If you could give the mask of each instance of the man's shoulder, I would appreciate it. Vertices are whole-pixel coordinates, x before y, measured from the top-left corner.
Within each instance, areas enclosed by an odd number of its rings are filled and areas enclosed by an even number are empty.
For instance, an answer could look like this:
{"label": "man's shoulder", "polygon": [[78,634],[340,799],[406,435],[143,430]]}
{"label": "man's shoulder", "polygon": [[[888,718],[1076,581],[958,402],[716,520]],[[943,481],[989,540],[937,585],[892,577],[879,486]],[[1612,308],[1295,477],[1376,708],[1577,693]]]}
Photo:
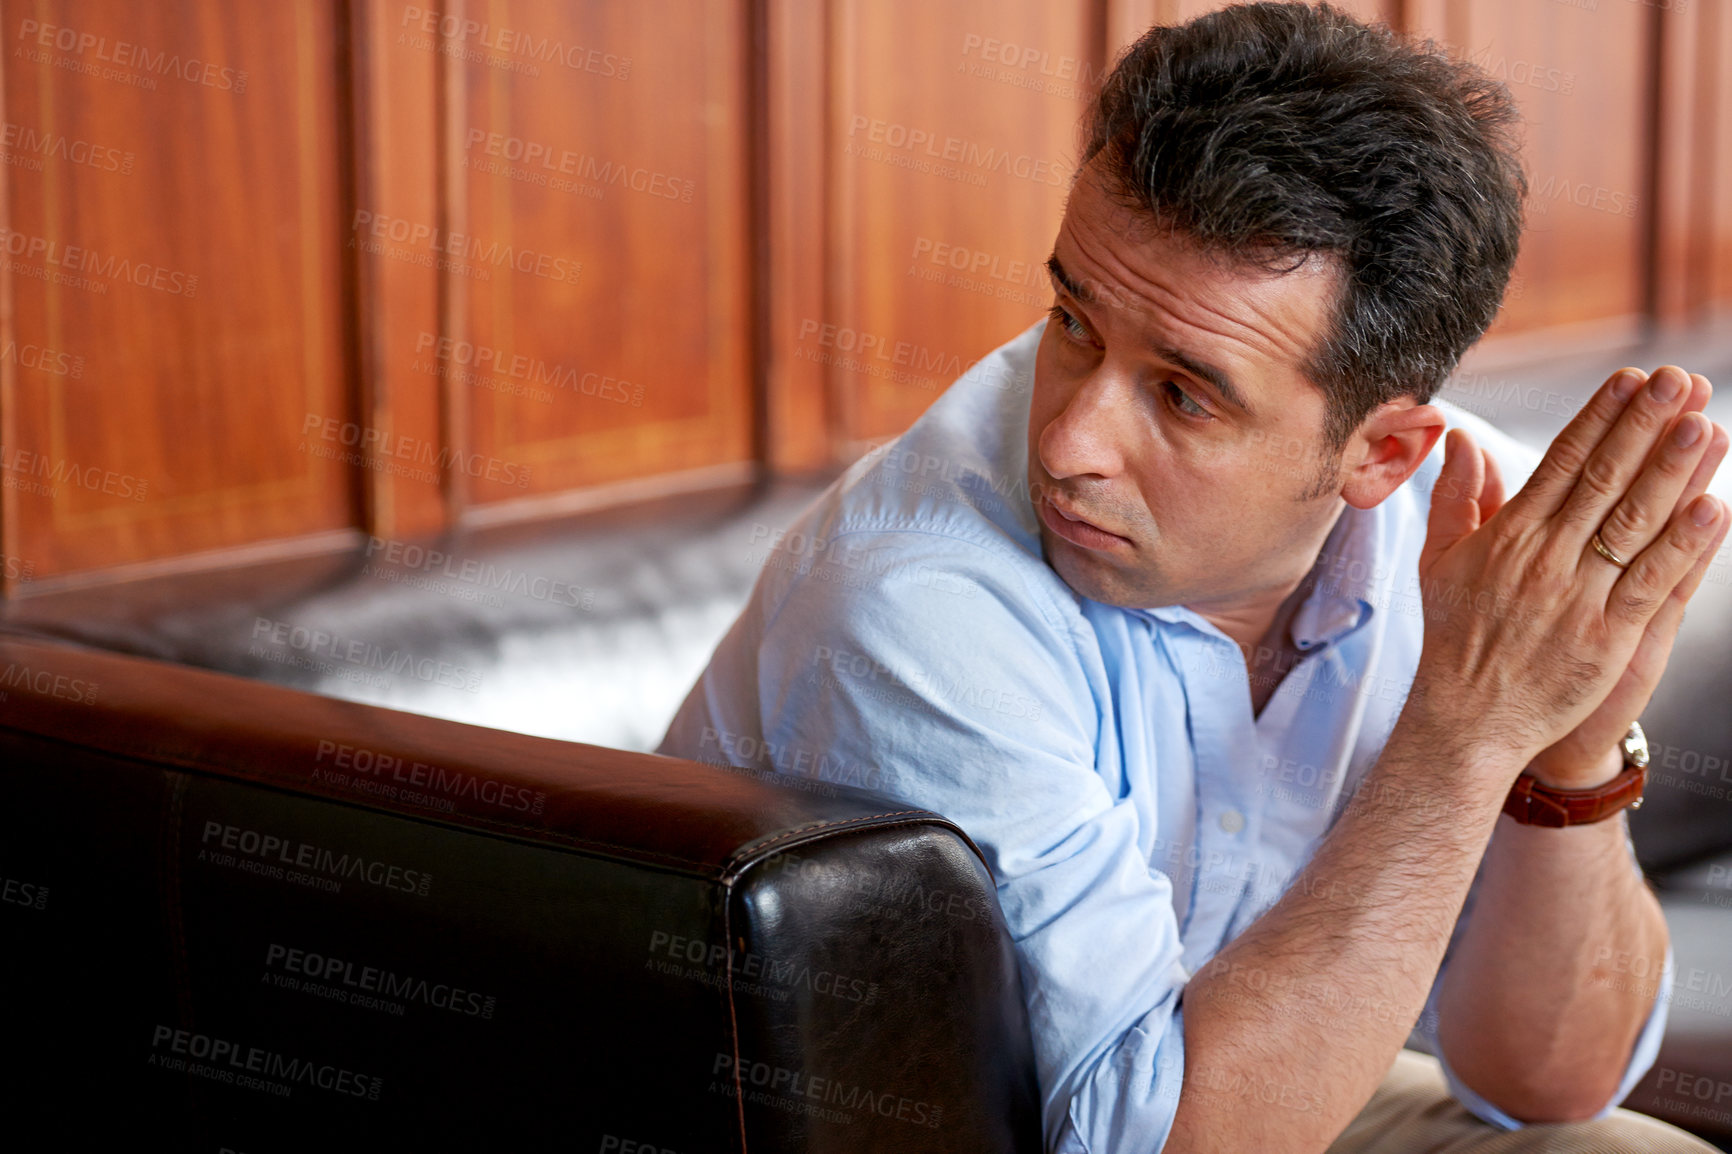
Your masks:
{"label": "man's shoulder", "polygon": [[832,483],[786,530],[771,537],[765,561],[770,595],[780,596],[799,584],[819,583],[839,593],[883,592],[887,584],[908,579],[965,589],[984,582],[1006,597],[1075,603],[1075,597],[1044,559],[1027,479],[1026,435],[1035,350],[1042,327],[1036,324],[969,367],[905,433],[865,454]]}
{"label": "man's shoulder", "polygon": [[983,357],[957,378],[909,429],[856,460],[826,495],[833,521],[825,527],[835,533],[892,524],[973,540],[992,548],[1013,548],[1039,556],[1039,537],[1028,486],[1026,442],[1035,353],[1042,327],[1038,323]]}

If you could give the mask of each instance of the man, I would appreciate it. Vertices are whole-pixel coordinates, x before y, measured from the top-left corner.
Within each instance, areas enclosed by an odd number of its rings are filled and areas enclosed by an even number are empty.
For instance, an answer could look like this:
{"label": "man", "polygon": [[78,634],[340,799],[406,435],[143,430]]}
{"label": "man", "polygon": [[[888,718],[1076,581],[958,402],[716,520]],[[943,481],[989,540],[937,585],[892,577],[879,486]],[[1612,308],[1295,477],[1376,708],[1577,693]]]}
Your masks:
{"label": "man", "polygon": [[[1624,739],[1661,674],[1682,613],[1730,519],[1704,488],[1727,448],[1727,433],[1701,416],[1710,386],[1674,368],[1621,372],[1596,392],[1542,460],[1479,419],[1428,398],[1494,316],[1516,254],[1522,192],[1507,93],[1468,66],[1412,48],[1329,9],[1269,4],[1231,9],[1146,35],[1106,81],[1051,259],[1053,314],[966,373],[904,436],[850,468],[787,534],[659,748],[667,754],[808,773],[833,764],[875,766],[890,793],[953,818],[982,846],[1023,968],[1050,1149],[1104,1151],[1709,1150],[1680,1131],[1614,1108],[1655,1059],[1673,967],[1666,929],[1628,845]],[[1518,814],[1546,791],[1580,820],[1557,829],[1500,815],[1514,789]],[[1649,959],[1662,982],[1640,987],[1593,968],[1608,948]]]}

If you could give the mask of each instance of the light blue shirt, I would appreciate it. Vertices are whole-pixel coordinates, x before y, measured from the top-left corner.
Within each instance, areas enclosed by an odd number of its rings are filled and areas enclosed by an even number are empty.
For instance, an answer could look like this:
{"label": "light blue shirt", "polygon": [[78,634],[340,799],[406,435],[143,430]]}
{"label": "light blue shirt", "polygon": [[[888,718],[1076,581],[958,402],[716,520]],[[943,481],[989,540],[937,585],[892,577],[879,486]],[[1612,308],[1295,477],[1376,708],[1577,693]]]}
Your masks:
{"label": "light blue shirt", "polygon": [[[906,433],[852,465],[772,545],[750,599],[672,722],[659,753],[874,788],[956,820],[984,851],[1020,962],[1035,1048],[1048,1149],[1068,1151],[1160,1150],[1171,1128],[1183,1077],[1185,1036],[1180,996],[1188,978],[1275,902],[1313,853],[1354,786],[1376,761],[1410,687],[1423,639],[1416,567],[1443,453],[1442,438],[1413,477],[1373,510],[1344,509],[1319,558],[1320,580],[1291,623],[1302,656],[1254,718],[1242,651],[1214,625],[1184,606],[1123,610],[1077,595],[1044,560],[1026,482],[1026,436],[1035,353],[1044,321],[993,352],[957,380]],[[1451,426],[1464,426],[1497,460],[1511,494],[1521,486],[1541,456],[1473,415],[1438,401]],[[1674,961],[1668,949],[1660,991],[1609,1113],[1653,1063],[1666,1017]],[[1507,1129],[1521,1126],[1463,1085],[1444,1064],[1453,1093],[1478,1116]],[[1435,1052],[1436,984],[1410,1042]],[[1342,1015],[1396,1013],[1394,1007],[1358,1004],[1323,1008]]]}

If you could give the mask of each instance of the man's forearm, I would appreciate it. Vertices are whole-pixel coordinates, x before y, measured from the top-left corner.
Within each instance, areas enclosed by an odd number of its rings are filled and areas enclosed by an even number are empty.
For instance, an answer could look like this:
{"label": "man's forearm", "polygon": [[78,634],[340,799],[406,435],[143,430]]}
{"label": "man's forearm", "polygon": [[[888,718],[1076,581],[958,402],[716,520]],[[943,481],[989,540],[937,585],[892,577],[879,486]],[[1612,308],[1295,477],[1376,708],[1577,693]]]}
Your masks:
{"label": "man's forearm", "polygon": [[1589,1117],[1608,1102],[1618,1087],[1636,1039],[1653,1006],[1669,937],[1658,904],[1628,856],[1623,815],[1587,826],[1545,830],[1501,817],[1487,852],[1475,909],[1439,992],[1439,1041],[1451,1067],[1467,1086],[1521,1122],[1554,1122]]}
{"label": "man's forearm", "polygon": [[1468,749],[1450,753],[1411,726],[1397,725],[1380,759],[1299,877],[1276,904],[1194,976],[1183,991],[1185,1077],[1168,1151],[1241,1150],[1312,1153],[1324,1150],[1371,1097],[1421,1012],[1506,791],[1518,767],[1499,770]]}

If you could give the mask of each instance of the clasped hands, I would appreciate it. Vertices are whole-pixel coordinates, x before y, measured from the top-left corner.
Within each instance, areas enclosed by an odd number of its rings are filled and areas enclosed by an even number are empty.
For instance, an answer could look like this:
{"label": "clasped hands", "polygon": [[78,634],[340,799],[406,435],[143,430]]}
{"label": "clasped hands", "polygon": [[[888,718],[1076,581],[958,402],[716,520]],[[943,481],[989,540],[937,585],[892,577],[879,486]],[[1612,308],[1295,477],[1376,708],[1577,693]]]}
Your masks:
{"label": "clasped hands", "polygon": [[[1494,459],[1460,428],[1446,434],[1445,461],[1432,497],[1427,539],[1418,564],[1427,625],[1413,695],[1439,732],[1449,732],[1510,781],[1524,768],[1553,789],[1588,789],[1605,782],[1622,767],[1617,745],[1649,700],[1665,667],[1688,601],[1709,569],[1732,517],[1705,489],[1728,449],[1728,431],[1702,414],[1712,391],[1707,379],[1668,365],[1648,375],[1629,368],[1612,375],[1554,441],[1524,487],[1507,501]],[[1593,534],[1628,565],[1621,569],[1593,547]],[[1486,613],[1474,606],[1505,605],[1513,611]]]}

